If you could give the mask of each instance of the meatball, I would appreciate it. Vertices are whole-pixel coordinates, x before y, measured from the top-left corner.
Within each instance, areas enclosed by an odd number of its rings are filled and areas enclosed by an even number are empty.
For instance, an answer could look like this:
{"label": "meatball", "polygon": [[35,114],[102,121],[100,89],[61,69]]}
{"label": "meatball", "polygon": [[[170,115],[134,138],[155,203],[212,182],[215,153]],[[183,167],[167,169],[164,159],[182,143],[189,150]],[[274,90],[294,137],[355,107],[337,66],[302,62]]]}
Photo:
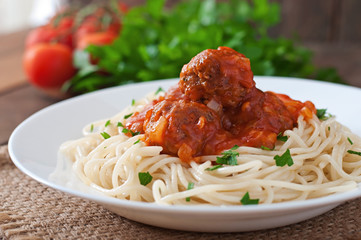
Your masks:
{"label": "meatball", "polygon": [[204,145],[208,142],[221,127],[220,121],[215,112],[204,105],[196,102],[178,101],[174,101],[164,100],[154,106],[152,110],[147,112],[147,115],[144,124],[145,140],[148,145],[157,145],[163,147],[163,152],[168,154],[177,155],[184,161],[196,160],[196,157],[203,154]]}
{"label": "meatball", "polygon": [[253,74],[250,65],[250,60],[240,53],[228,47],[220,47],[217,49],[208,49],[203,51],[194,57],[188,64],[184,65],[181,71],[180,76],[179,86],[182,92],[192,100],[197,101],[207,102],[214,99],[225,107],[236,107],[243,101],[249,90],[255,87],[255,83],[253,79]]}

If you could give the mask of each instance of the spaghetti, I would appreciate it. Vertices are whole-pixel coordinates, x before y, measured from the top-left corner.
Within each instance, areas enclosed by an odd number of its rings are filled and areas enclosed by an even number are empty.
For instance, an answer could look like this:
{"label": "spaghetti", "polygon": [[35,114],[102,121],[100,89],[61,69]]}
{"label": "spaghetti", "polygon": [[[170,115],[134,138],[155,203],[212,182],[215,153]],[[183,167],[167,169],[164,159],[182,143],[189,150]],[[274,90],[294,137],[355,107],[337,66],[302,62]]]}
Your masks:
{"label": "spaghetti", "polygon": [[[225,165],[212,171],[210,169],[218,156],[202,156],[199,163],[193,162],[189,165],[176,157],[161,153],[163,148],[159,146],[147,146],[144,142],[139,140],[143,138],[141,134],[130,137],[123,132],[125,121],[124,117],[136,111],[143,109],[145,105],[152,101],[156,96],[152,94],[146,98],[137,102],[112,118],[87,125],[83,130],[84,138],[64,143],[61,147],[61,152],[74,161],[73,168],[79,178],[85,183],[103,193],[113,197],[135,201],[155,202],[159,204],[186,204],[239,205],[242,198],[247,192],[252,199],[259,199],[259,203],[273,203],[308,199],[320,197],[335,193],[348,191],[357,188],[357,183],[361,181],[361,157],[347,152],[349,150],[359,152],[361,148],[361,139],[339,123],[332,117],[321,122],[316,116],[306,122],[301,115],[298,120],[298,127],[291,130],[286,130],[283,135],[287,137],[287,141],[277,141],[276,146],[273,150],[242,146],[233,151],[238,152],[237,165]],[[291,166],[277,166],[274,156],[283,154],[289,148],[294,164]],[[145,186],[141,184],[137,174],[147,172],[153,177],[151,182]],[[107,132],[111,137],[106,139],[100,133]],[[193,183],[194,187],[188,190],[189,183]]]}

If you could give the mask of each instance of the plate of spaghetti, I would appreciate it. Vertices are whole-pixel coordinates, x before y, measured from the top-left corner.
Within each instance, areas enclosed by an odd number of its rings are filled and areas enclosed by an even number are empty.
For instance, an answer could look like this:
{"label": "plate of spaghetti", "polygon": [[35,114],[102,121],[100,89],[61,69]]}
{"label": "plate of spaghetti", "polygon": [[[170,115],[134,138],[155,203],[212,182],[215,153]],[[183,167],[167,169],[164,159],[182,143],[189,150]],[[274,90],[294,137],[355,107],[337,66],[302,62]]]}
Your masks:
{"label": "plate of spaghetti", "polygon": [[361,196],[361,125],[358,120],[361,116],[361,106],[354,104],[361,101],[361,90],[355,87],[295,78],[253,76],[249,59],[227,46],[202,51],[183,66],[177,79],[161,80],[105,89],[66,100],[48,107],[32,115],[15,129],[9,141],[9,150],[11,157],[18,168],[31,177],[44,184],[67,193],[96,202],[121,216],[150,225],[187,231],[226,232],[249,231],[284,226],[317,216],[347,201]]}

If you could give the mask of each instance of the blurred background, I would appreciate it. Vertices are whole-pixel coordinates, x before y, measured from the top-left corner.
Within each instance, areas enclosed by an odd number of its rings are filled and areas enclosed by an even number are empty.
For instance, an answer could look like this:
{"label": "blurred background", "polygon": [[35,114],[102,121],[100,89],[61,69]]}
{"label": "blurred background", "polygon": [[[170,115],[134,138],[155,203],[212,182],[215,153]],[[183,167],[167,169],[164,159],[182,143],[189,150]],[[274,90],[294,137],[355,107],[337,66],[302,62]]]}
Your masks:
{"label": "blurred background", "polygon": [[[361,87],[360,71],[361,67],[361,14],[358,13],[361,9],[361,1],[356,0],[272,0],[270,2],[278,2],[281,8],[281,19],[280,23],[270,29],[269,34],[273,37],[283,36],[289,38],[295,38],[299,40],[302,45],[312,50],[314,54],[313,61],[316,66],[327,67],[335,67],[345,82],[355,86]],[[62,5],[77,2],[87,3],[92,1],[86,0],[75,0],[71,1],[61,0],[0,0],[0,41],[6,50],[9,51],[5,46],[12,41],[18,41],[17,48],[18,55],[12,55],[11,59],[5,58],[0,58],[0,72],[5,72],[16,68],[16,78],[17,80],[5,83],[7,80],[6,75],[0,78],[0,84],[12,85],[24,80],[25,76],[21,72],[21,54],[23,47],[22,41],[25,37],[29,29],[45,24],[55,13]],[[144,4],[145,0],[123,0],[129,7]],[[174,0],[168,0],[166,4],[170,7],[180,1]],[[0,56],[4,56],[4,52],[0,52]],[[14,38],[15,34],[19,37]],[[15,46],[14,42],[11,45]]]}
{"label": "blurred background", "polygon": [[[268,36],[273,37],[283,37],[296,40],[297,44],[305,47],[313,52],[312,63],[317,67],[335,68],[337,73],[345,83],[357,87],[361,87],[361,0],[269,0],[269,2],[278,4],[280,8],[280,22],[268,29]],[[2,117],[0,127],[0,142],[6,142],[10,133],[15,126],[32,113],[59,100],[55,98],[49,98],[28,83],[28,76],[24,73],[22,60],[25,49],[25,39],[31,30],[47,23],[54,14],[66,4],[80,3],[85,4],[90,2],[97,3],[102,1],[68,0],[0,0],[0,109]],[[124,2],[129,8],[145,4],[145,0],[124,0]],[[166,6],[171,7],[181,2],[176,0],[167,0]],[[18,112],[11,113],[14,108],[19,108]],[[3,116],[3,112],[10,113]],[[220,2],[229,2],[224,0]]]}

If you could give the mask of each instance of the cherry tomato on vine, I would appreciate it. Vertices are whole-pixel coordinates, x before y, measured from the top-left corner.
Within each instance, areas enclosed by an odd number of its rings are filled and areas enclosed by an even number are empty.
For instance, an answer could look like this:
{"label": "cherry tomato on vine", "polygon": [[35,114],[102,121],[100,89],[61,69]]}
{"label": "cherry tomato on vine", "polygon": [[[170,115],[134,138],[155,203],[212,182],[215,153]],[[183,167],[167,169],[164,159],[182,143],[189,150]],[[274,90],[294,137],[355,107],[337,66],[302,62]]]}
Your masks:
{"label": "cherry tomato on vine", "polygon": [[73,18],[69,17],[65,17],[56,24],[52,22],[47,25],[42,26],[35,29],[30,32],[26,38],[25,43],[26,49],[36,44],[41,43],[61,43],[73,48],[73,35],[72,30],[73,22]]}
{"label": "cherry tomato on vine", "polygon": [[118,35],[111,32],[96,32],[94,33],[90,33],[83,36],[77,41],[77,48],[80,49],[85,49],[87,46],[92,45],[96,45],[98,46],[111,44],[117,36]]}
{"label": "cherry tomato on vine", "polygon": [[100,21],[100,20],[93,16],[86,19],[85,19],[83,23],[79,26],[75,32],[73,37],[76,42],[80,41],[86,35],[98,32],[108,32],[114,34],[118,34],[121,28],[121,24],[118,22],[113,21],[113,22],[108,24],[107,26],[103,26]]}

